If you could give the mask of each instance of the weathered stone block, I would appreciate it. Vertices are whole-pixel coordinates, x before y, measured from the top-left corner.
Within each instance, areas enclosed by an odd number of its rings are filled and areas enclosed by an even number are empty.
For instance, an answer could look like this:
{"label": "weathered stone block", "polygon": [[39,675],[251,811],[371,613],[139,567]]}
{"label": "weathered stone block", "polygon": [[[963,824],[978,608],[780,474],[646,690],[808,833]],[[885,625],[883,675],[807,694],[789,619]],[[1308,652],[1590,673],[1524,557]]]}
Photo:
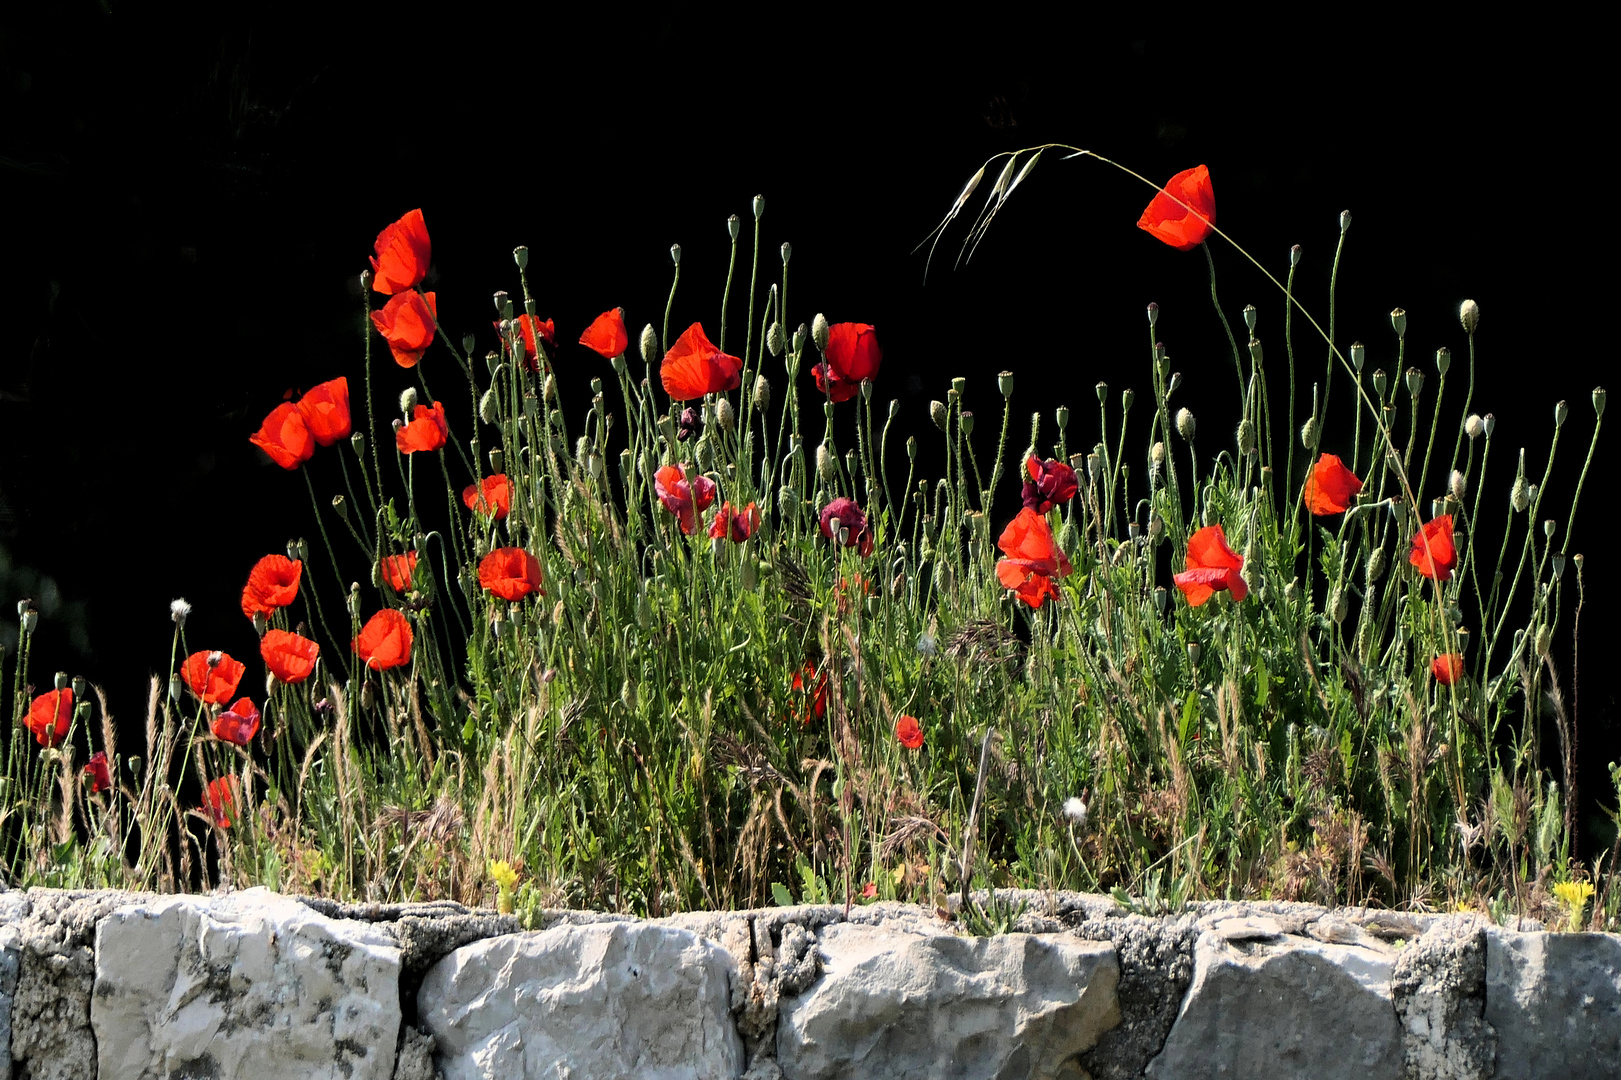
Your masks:
{"label": "weathered stone block", "polygon": [[1518,932],[1489,927],[1486,931],[1485,1018],[1496,1030],[1498,1042],[1495,1078],[1506,1080],[1557,1077],[1561,1080],[1612,1080],[1621,1074],[1621,937],[1610,934]]}

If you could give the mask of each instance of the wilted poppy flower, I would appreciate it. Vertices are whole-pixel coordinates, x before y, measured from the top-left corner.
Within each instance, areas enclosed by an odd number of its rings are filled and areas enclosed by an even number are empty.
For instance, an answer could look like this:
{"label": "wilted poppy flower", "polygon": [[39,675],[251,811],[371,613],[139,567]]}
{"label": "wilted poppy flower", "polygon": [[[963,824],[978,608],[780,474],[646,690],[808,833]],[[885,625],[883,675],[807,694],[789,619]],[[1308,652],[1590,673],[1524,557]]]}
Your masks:
{"label": "wilted poppy flower", "polygon": [[1412,540],[1409,560],[1423,576],[1442,582],[1450,580],[1457,561],[1455,546],[1453,540],[1453,518],[1449,513],[1435,518],[1425,525]]}
{"label": "wilted poppy flower", "polygon": [[413,634],[407,618],[399,610],[384,608],[371,617],[354,640],[353,647],[357,655],[371,669],[381,671],[401,666],[410,662],[413,640]]}
{"label": "wilted poppy flower", "polygon": [[405,369],[414,367],[434,339],[436,326],[436,301],[434,292],[423,294],[414,291],[400,293],[391,298],[380,311],[373,312],[371,316],[374,326],[387,343],[397,364]]}
{"label": "wilted poppy flower", "polygon": [[227,775],[211,781],[204,790],[199,810],[211,819],[214,824],[222,828],[231,828],[230,814],[234,812],[237,781],[235,775]]}
{"label": "wilted poppy flower", "polygon": [[832,499],[822,510],[819,517],[819,530],[825,538],[833,539],[833,521],[837,519],[844,546],[857,548],[859,555],[866,557],[871,555],[874,548],[874,539],[867,517],[856,502],[846,497]]}
{"label": "wilted poppy flower", "polygon": [[1437,682],[1448,686],[1453,685],[1464,673],[1464,660],[1460,653],[1450,653],[1438,656],[1432,661],[1431,668],[1432,673]]}
{"label": "wilted poppy flower", "polygon": [[270,554],[260,559],[251,570],[241,598],[241,611],[251,620],[256,613],[269,614],[292,603],[296,597],[301,578],[302,562],[279,554]]}
{"label": "wilted poppy flower", "polygon": [[761,524],[761,514],[756,504],[752,501],[742,510],[736,510],[728,500],[718,511],[708,533],[711,538],[729,538],[735,543],[742,543],[749,539]]}
{"label": "wilted poppy flower", "polygon": [[493,516],[497,519],[505,519],[510,512],[511,494],[510,485],[505,474],[494,474],[483,479],[481,484],[470,485],[461,492],[464,503],[471,510],[484,516]]}
{"label": "wilted poppy flower", "polygon": [[[212,704],[224,702],[234,694],[246,669],[244,664],[225,653],[203,650],[191,654],[182,665],[182,676],[194,694],[206,703]],[[210,663],[210,658],[215,658],[214,663]]]}
{"label": "wilted poppy flower", "polygon": [[917,719],[909,715],[903,715],[898,718],[895,727],[895,734],[897,739],[904,747],[914,750],[921,748],[924,741],[923,731]]}
{"label": "wilted poppy flower", "polygon": [[260,448],[284,469],[292,470],[311,458],[315,448],[314,439],[296,405],[289,401],[278,405],[266,418],[258,432],[250,437],[250,441]]}
{"label": "wilted poppy flower", "polygon": [[262,715],[249,697],[241,697],[212,721],[211,728],[212,733],[216,738],[245,747],[259,731]]}
{"label": "wilted poppy flower", "polygon": [[693,323],[679,338],[663,359],[661,366],[661,380],[666,391],[676,400],[689,400],[711,393],[726,392],[737,388],[741,381],[741,359],[722,352],[710,342],[699,323]]}
{"label": "wilted poppy flower", "polygon": [[826,672],[819,672],[816,664],[806,661],[802,673],[797,673],[792,677],[791,690],[797,694],[806,696],[799,711],[801,724],[807,726],[814,720],[823,719],[826,710],[828,690]]}
{"label": "wilted poppy flower", "polygon": [[71,688],[59,689],[34,697],[24,722],[41,746],[52,747],[65,738],[72,720],[74,709],[74,697]]}
{"label": "wilted poppy flower", "polygon": [[542,587],[542,571],[538,560],[525,549],[514,547],[495,548],[479,563],[478,576],[481,587],[506,601],[515,602]]}
{"label": "wilted poppy flower", "polygon": [[112,788],[112,780],[108,758],[104,751],[97,751],[90,758],[84,770],[85,776],[90,786],[91,795]]}
{"label": "wilted poppy flower", "polygon": [[622,309],[616,308],[599,315],[581,335],[579,342],[605,358],[611,359],[624,353],[630,341],[624,322]]}
{"label": "wilted poppy flower", "polygon": [[283,683],[298,683],[307,679],[313,670],[319,651],[317,643],[299,635],[278,629],[270,629],[262,636],[260,647],[261,655],[272,674]]}
{"label": "wilted poppy flower", "polygon": [[677,517],[683,535],[692,535],[697,529],[697,514],[712,504],[715,493],[715,483],[697,472],[692,465],[667,465],[655,472],[655,492],[667,510]]}
{"label": "wilted poppy flower", "polygon": [[1026,459],[1025,465],[1028,478],[1024,482],[1022,490],[1023,506],[1044,515],[1055,506],[1068,501],[1077,494],[1078,484],[1074,470],[1068,465],[1050,457],[1044,461],[1032,456]]}
{"label": "wilted poppy flower", "polygon": [[1046,598],[1059,599],[1061,595],[1051,578],[1068,576],[1073,568],[1062,550],[1055,542],[1046,519],[1041,513],[1027,507],[1019,512],[999,536],[998,547],[1007,557],[997,561],[997,575],[1000,582],[1033,608],[1039,608]]}
{"label": "wilted poppy flower", "polygon": [[340,377],[317,385],[303,395],[296,404],[299,413],[311,435],[320,446],[330,446],[339,440],[349,437],[352,431],[348,388],[346,377]]}
{"label": "wilted poppy flower", "polygon": [[431,451],[440,449],[445,445],[448,437],[448,421],[442,402],[436,401],[430,406],[417,404],[413,410],[413,419],[396,430],[396,446],[400,452],[408,454],[420,451]]}
{"label": "wilted poppy flower", "polygon": [[407,592],[413,584],[418,557],[414,551],[401,555],[384,556],[380,564],[381,577],[395,592]]}
{"label": "wilted poppy flower", "polygon": [[431,244],[421,209],[414,209],[379,233],[374,244],[376,255],[370,261],[374,272],[373,289],[388,296],[410,290],[424,280],[430,264]]}
{"label": "wilted poppy flower", "polygon": [[1190,537],[1185,572],[1174,575],[1175,584],[1183,591],[1191,607],[1201,606],[1217,591],[1228,590],[1234,601],[1242,601],[1247,595],[1247,584],[1241,574],[1243,559],[1227,545],[1222,525],[1212,525],[1199,529]]}
{"label": "wilted poppy flower", "polygon": [[1349,507],[1354,496],[1362,490],[1363,484],[1337,455],[1324,453],[1315,463],[1304,485],[1304,501],[1310,513],[1317,516],[1325,516],[1344,512]]}
{"label": "wilted poppy flower", "polygon": [[1210,233],[1217,216],[1210,176],[1206,166],[1200,166],[1177,173],[1164,186],[1165,190],[1156,194],[1139,219],[1138,226],[1178,250],[1189,251],[1201,244]]}
{"label": "wilted poppy flower", "polygon": [[[548,349],[556,347],[554,320],[541,320],[533,318],[526,313],[518,316],[515,323],[520,332],[525,351],[524,362],[529,371],[538,371],[537,331],[539,339]],[[499,328],[501,323],[497,322],[493,325]]]}
{"label": "wilted poppy flower", "polygon": [[838,323],[829,326],[827,345],[824,351],[825,361],[814,366],[813,373],[818,390],[826,394],[835,402],[843,402],[856,395],[863,380],[877,377],[882,355],[873,326],[862,323]]}

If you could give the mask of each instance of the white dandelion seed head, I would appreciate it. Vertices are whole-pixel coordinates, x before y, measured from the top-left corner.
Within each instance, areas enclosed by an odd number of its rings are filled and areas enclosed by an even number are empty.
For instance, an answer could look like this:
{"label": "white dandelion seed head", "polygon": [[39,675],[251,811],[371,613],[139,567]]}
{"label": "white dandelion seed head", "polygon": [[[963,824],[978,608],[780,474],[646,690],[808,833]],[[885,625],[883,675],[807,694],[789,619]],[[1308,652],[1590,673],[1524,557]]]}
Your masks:
{"label": "white dandelion seed head", "polygon": [[176,598],[170,603],[171,618],[177,624],[183,624],[191,610],[191,605],[183,598]]}
{"label": "white dandelion seed head", "polygon": [[1086,804],[1080,797],[1071,797],[1064,802],[1063,811],[1066,818],[1078,825],[1085,825],[1088,809]]}

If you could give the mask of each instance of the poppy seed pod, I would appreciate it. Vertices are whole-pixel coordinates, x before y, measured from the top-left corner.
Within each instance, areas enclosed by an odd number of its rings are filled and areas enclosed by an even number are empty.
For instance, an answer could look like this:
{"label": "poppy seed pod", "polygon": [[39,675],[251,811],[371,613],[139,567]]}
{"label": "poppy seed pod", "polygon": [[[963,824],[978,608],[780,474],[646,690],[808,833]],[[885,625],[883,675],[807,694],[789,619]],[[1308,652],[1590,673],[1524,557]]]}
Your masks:
{"label": "poppy seed pod", "polygon": [[1424,378],[1422,371],[1415,367],[1409,367],[1405,373],[1405,383],[1410,395],[1416,399],[1420,394],[1423,388]]}
{"label": "poppy seed pod", "polygon": [[1100,381],[1095,385],[1095,391],[1100,405],[1106,404],[1108,392],[1108,386],[1106,382]]}
{"label": "poppy seed pod", "polygon": [[752,208],[754,219],[758,222],[763,215],[765,203],[763,195],[757,194],[752,201]]}
{"label": "poppy seed pod", "polygon": [[1257,308],[1252,304],[1248,304],[1243,310],[1243,317],[1247,330],[1253,335],[1258,313]]}
{"label": "poppy seed pod", "polygon": [[1341,211],[1339,218],[1340,228],[1342,233],[1348,231],[1352,218],[1351,212],[1347,209]]}
{"label": "poppy seed pod", "polygon": [[1471,441],[1481,436],[1484,430],[1484,422],[1478,414],[1469,414],[1464,423],[1464,432]]}
{"label": "poppy seed pod", "polygon": [[1121,399],[1121,403],[1123,412],[1129,412],[1134,403],[1135,397],[1134,389],[1128,388],[1122,392]]}
{"label": "poppy seed pod", "polygon": [[1557,529],[1557,523],[1551,519],[1543,521],[1543,529],[1545,540],[1551,541]]}
{"label": "poppy seed pod", "polygon": [[823,313],[818,312],[813,318],[811,326],[811,336],[819,352],[826,352],[830,329],[828,321]]}
{"label": "poppy seed pod", "polygon": [[769,408],[771,397],[771,391],[769,381],[762,375],[757,375],[752,392],[752,401],[755,408],[765,411]]}
{"label": "poppy seed pod", "polygon": [[1186,441],[1190,442],[1194,441],[1196,430],[1196,420],[1190,410],[1184,407],[1178,410],[1175,417],[1175,425],[1178,432]]}
{"label": "poppy seed pod", "polygon": [[332,507],[341,519],[348,521],[348,513],[346,500],[344,495],[340,494],[334,496],[332,500]]}
{"label": "poppy seed pod", "polygon": [[731,214],[727,220],[727,229],[730,240],[734,243],[738,240],[740,229],[740,218],[735,214]]}
{"label": "poppy seed pod", "polygon": [[682,250],[680,244],[676,243],[671,245],[669,250],[673,265],[679,267],[681,260]]}
{"label": "poppy seed pod", "polygon": [[351,437],[350,442],[358,458],[364,454],[366,444],[364,435],[360,432],[354,432]]}
{"label": "poppy seed pod", "polygon": [[56,691],[60,691],[68,689],[71,681],[69,675],[65,672],[59,671],[55,673],[53,686]]}
{"label": "poppy seed pod", "polygon": [[1566,402],[1562,400],[1555,404],[1554,414],[1556,430],[1562,427],[1568,416],[1568,406]]}
{"label": "poppy seed pod", "polygon": [[952,378],[951,383],[951,392],[955,394],[959,397],[965,393],[966,387],[966,378],[961,376]]}
{"label": "poppy seed pod", "polygon": [[1488,440],[1492,437],[1496,424],[1495,416],[1491,413],[1486,413],[1483,418],[1483,429],[1485,436]]}
{"label": "poppy seed pod", "polygon": [[529,256],[528,247],[520,245],[516,247],[513,252],[513,256],[517,267],[521,270],[526,269],[528,264]]}
{"label": "poppy seed pod", "polygon": [[1197,667],[1202,655],[1202,645],[1198,642],[1189,642],[1186,646],[1186,653],[1190,666]]}
{"label": "poppy seed pod", "polygon": [[938,400],[931,400],[929,407],[930,420],[943,432],[948,430],[948,414],[945,404]]}
{"label": "poppy seed pod", "polygon": [[414,408],[418,401],[417,390],[413,387],[407,387],[399,396],[398,402],[401,413],[406,417],[410,417]]}
{"label": "poppy seed pod", "polygon": [[649,365],[659,359],[658,335],[651,323],[650,323],[645,325],[641,333],[639,341],[640,352],[645,363]]}
{"label": "poppy seed pod", "polygon": [[[498,290],[493,295],[493,303],[498,316],[508,321],[511,317],[511,303],[509,295],[505,290]],[[510,326],[502,325],[499,330],[504,334],[510,332]]]}
{"label": "poppy seed pod", "polygon": [[1365,346],[1361,341],[1351,343],[1349,354],[1349,359],[1354,371],[1358,373],[1362,371],[1365,361]]}
{"label": "poppy seed pod", "polygon": [[1597,419],[1601,419],[1604,413],[1607,395],[1605,389],[1601,387],[1597,387],[1592,392],[1591,397],[1593,406]]}
{"label": "poppy seed pod", "polygon": [[1438,371],[1442,376],[1445,376],[1450,366],[1451,360],[1450,350],[1444,346],[1436,349],[1435,360]]}
{"label": "poppy seed pod", "polygon": [[965,410],[960,413],[959,422],[963,436],[970,436],[974,427],[974,416],[973,412]]}
{"label": "poppy seed pod", "polygon": [[909,461],[915,460],[918,445],[915,437],[909,436],[906,442],[905,447]]}
{"label": "poppy seed pod", "polygon": [[1159,305],[1155,302],[1150,302],[1147,306],[1147,316],[1149,325],[1152,329],[1156,325],[1159,314]]}
{"label": "poppy seed pod", "polygon": [[1005,399],[1011,396],[1014,386],[1014,376],[1012,372],[1004,370],[998,373],[997,377],[998,389],[1001,394]]}
{"label": "poppy seed pod", "polygon": [[500,354],[496,351],[492,350],[487,352],[485,357],[487,369],[493,376],[502,365]]}
{"label": "poppy seed pod", "polygon": [[1155,606],[1158,612],[1162,617],[1165,613],[1169,600],[1169,596],[1168,592],[1164,586],[1156,586],[1153,594]]}
{"label": "poppy seed pod", "polygon": [[1257,338],[1251,337],[1248,343],[1248,349],[1253,362],[1257,367],[1264,366],[1263,361],[1263,348],[1261,343]]}
{"label": "poppy seed pod", "polygon": [[1060,405],[1055,411],[1055,421],[1060,432],[1063,433],[1067,428],[1070,416],[1070,412],[1067,406]]}
{"label": "poppy seed pod", "polygon": [[1302,253],[1302,248],[1300,244],[1296,244],[1291,247],[1289,256],[1291,268],[1296,267],[1301,259]]}
{"label": "poppy seed pod", "polygon": [[1390,316],[1393,329],[1399,338],[1404,338],[1407,325],[1407,314],[1404,309],[1399,307],[1392,310]]}
{"label": "poppy seed pod", "polygon": [[500,448],[494,448],[489,451],[489,460],[493,474],[500,474],[504,472],[504,451]]}
{"label": "poppy seed pod", "polygon": [[1551,560],[1551,568],[1554,579],[1562,578],[1564,572],[1566,559],[1563,554],[1554,554]]}
{"label": "poppy seed pod", "polygon": [[856,451],[852,449],[846,452],[845,459],[845,466],[846,472],[852,479],[856,476],[858,469],[858,457]]}
{"label": "poppy seed pod", "polygon": [[1459,316],[1462,327],[1467,333],[1472,335],[1476,330],[1478,326],[1480,316],[1479,305],[1471,299],[1467,299],[1460,304]]}
{"label": "poppy seed pod", "polygon": [[780,252],[783,265],[787,266],[791,258],[792,252],[792,245],[788,242],[784,242],[780,248]]}

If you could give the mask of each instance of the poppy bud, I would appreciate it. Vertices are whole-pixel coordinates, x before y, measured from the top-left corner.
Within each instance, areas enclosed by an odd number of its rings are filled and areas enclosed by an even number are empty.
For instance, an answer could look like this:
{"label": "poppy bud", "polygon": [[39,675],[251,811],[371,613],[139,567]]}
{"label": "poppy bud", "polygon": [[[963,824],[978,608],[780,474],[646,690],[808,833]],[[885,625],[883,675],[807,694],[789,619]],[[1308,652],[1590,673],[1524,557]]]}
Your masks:
{"label": "poppy bud", "polygon": [[177,627],[182,630],[192,607],[184,598],[177,598],[170,603],[171,618]]}
{"label": "poppy bud", "polygon": [[1459,316],[1462,327],[1467,333],[1472,335],[1476,330],[1478,326],[1480,315],[1478,304],[1471,299],[1467,299],[1460,304]]}
{"label": "poppy bud", "polygon": [[764,200],[763,195],[756,194],[752,201],[752,208],[754,217],[757,222],[763,216],[764,206]]}
{"label": "poppy bud", "polygon": [[652,364],[658,357],[658,336],[651,323],[645,325],[640,336],[640,352],[645,363]]}
{"label": "poppy bud", "polygon": [[1174,372],[1171,374],[1167,393],[1167,397],[1178,389],[1183,380],[1180,372]]}
{"label": "poppy bud", "polygon": [[1484,422],[1478,414],[1469,414],[1464,423],[1464,432],[1471,441],[1481,436],[1484,430]]}
{"label": "poppy bud", "polygon": [[1157,543],[1164,534],[1164,519],[1156,512],[1151,515],[1148,524],[1148,538],[1151,543]]}
{"label": "poppy bud", "polygon": [[782,262],[785,267],[788,265],[792,254],[792,245],[788,242],[784,242],[781,246],[780,250]]}
{"label": "poppy bud", "polygon": [[1453,499],[1460,502],[1464,499],[1467,489],[1467,481],[1465,476],[1461,471],[1453,470],[1449,482],[1449,489]]}
{"label": "poppy bud", "polygon": [[938,400],[931,400],[929,407],[929,413],[932,423],[943,432],[948,430],[948,414],[945,404]]}
{"label": "poppy bud", "polygon": [[677,244],[672,244],[670,248],[670,255],[672,259],[672,263],[678,268],[681,261],[681,245]]}
{"label": "poppy bud", "polygon": [[1447,372],[1450,366],[1451,358],[1449,349],[1443,346],[1437,349],[1435,357],[1436,366],[1440,374],[1444,376]]}
{"label": "poppy bud", "polygon": [[1411,396],[1416,399],[1422,391],[1424,380],[1424,374],[1416,367],[1409,367],[1405,374],[1405,384]]}
{"label": "poppy bud", "polygon": [[[497,313],[503,320],[511,320],[511,301],[508,293],[503,290],[497,290],[493,296],[494,307]],[[504,326],[500,329],[503,334],[509,332],[510,327]]]}
{"label": "poppy bud", "polygon": [[1247,455],[1253,452],[1256,447],[1255,430],[1252,421],[1245,419],[1238,425],[1236,438],[1239,451],[1241,455]]}
{"label": "poppy bud", "polygon": [[358,618],[361,608],[362,599],[360,593],[360,586],[358,582],[352,582],[351,589],[348,600],[348,605],[352,618]]}
{"label": "poppy bud", "polygon": [[1552,628],[1548,624],[1544,624],[1537,629],[1535,636],[1534,644],[1537,655],[1545,657],[1550,652],[1552,633]]}
{"label": "poppy bud", "polygon": [[818,312],[813,318],[811,326],[811,336],[819,352],[826,352],[829,334],[829,324],[824,314]]}
{"label": "poppy bud", "polygon": [[1557,523],[1550,519],[1543,522],[1543,531],[1545,536],[1545,540],[1551,541],[1557,529]]}
{"label": "poppy bud", "polygon": [[792,340],[792,350],[796,358],[802,354],[808,332],[805,324],[801,323],[794,333]]}
{"label": "poppy bud", "polygon": [[375,692],[370,681],[363,682],[361,690],[360,699],[362,709],[369,710],[375,705]]}
{"label": "poppy bud", "polygon": [[1318,423],[1315,416],[1307,419],[1300,429],[1300,436],[1303,448],[1309,451],[1314,451],[1317,443]]}
{"label": "poppy bud", "polygon": [[1159,305],[1155,302],[1150,302],[1147,306],[1147,316],[1150,327],[1153,328],[1157,322],[1159,311]]}
{"label": "poppy bud", "polygon": [[1072,554],[1078,550],[1079,544],[1079,533],[1073,523],[1066,522],[1059,530],[1059,543],[1065,551]]}
{"label": "poppy bud", "polygon": [[170,675],[169,686],[169,696],[171,700],[176,702],[180,701],[183,691],[183,683],[181,677],[177,672]]}
{"label": "poppy bud", "polygon": [[906,444],[906,451],[909,461],[915,460],[917,449],[917,441],[915,437],[908,437]]}
{"label": "poppy bud", "polygon": [[332,497],[332,506],[334,510],[340,518],[347,521],[348,517],[348,511],[345,497],[341,494]]}
{"label": "poppy bud", "polygon": [[1385,549],[1381,547],[1373,550],[1366,565],[1366,579],[1369,584],[1376,582],[1382,577],[1386,568],[1386,562],[1387,558]]}
{"label": "poppy bud", "polygon": [[1365,361],[1365,347],[1363,343],[1359,341],[1353,343],[1350,347],[1350,351],[1349,360],[1355,372],[1359,373],[1362,371]]}
{"label": "poppy bud", "polygon": [[1348,599],[1343,588],[1336,588],[1330,599],[1330,614],[1336,624],[1343,624],[1348,612]]}
{"label": "poppy bud", "polygon": [[722,430],[728,432],[732,430],[735,424],[735,410],[729,399],[723,396],[718,399],[715,406],[715,414],[716,420]]}
{"label": "poppy bud", "polygon": [[1293,579],[1283,589],[1285,603],[1293,605],[1298,602],[1299,594],[1298,579]]}
{"label": "poppy bud", "polygon": [[824,442],[818,446],[815,453],[816,471],[819,478],[826,482],[831,482],[836,478],[836,474],[831,453],[828,445]]}
{"label": "poppy bud", "polygon": [[1351,212],[1347,209],[1341,211],[1339,218],[1341,233],[1348,231],[1351,221]]}
{"label": "poppy bud", "polygon": [[1190,666],[1197,667],[1202,655],[1202,645],[1198,642],[1189,642],[1186,647],[1186,652],[1188,660]]}
{"label": "poppy bud", "polygon": [[1407,314],[1404,309],[1399,307],[1392,310],[1390,316],[1393,329],[1399,338],[1404,338],[1407,325]]}
{"label": "poppy bud", "polygon": [[478,409],[480,417],[487,423],[494,424],[498,423],[498,401],[496,390],[492,385],[480,398]]}
{"label": "poppy bud", "polygon": [[966,410],[960,413],[959,422],[963,435],[966,437],[971,435],[974,425],[974,413]]}
{"label": "poppy bud", "polygon": [[1157,441],[1151,446],[1150,455],[1151,468],[1156,469],[1163,465],[1166,455],[1166,450],[1163,441]]}
{"label": "poppy bud", "polygon": [[1162,381],[1166,379],[1169,375],[1170,369],[1170,359],[1161,352],[1155,361],[1155,365],[1158,378]]}
{"label": "poppy bud", "polygon": [[1070,412],[1067,406],[1060,405],[1055,411],[1055,420],[1061,434],[1067,429],[1067,425],[1070,417]]}
{"label": "poppy bud", "polygon": [[769,408],[771,393],[769,381],[762,375],[757,375],[753,386],[752,399],[754,407],[763,411]]}
{"label": "poppy bud", "polygon": [[1302,248],[1300,244],[1296,244],[1291,247],[1289,256],[1291,268],[1297,266],[1301,258],[1302,252]]}
{"label": "poppy bud", "polygon": [[970,528],[971,535],[976,539],[984,539],[988,534],[988,522],[983,512],[977,511],[970,511],[965,515]]}
{"label": "poppy bud", "polygon": [[1196,431],[1196,424],[1194,416],[1188,408],[1180,408],[1175,417],[1175,426],[1180,435],[1187,441],[1193,442]]}
{"label": "poppy bud", "polygon": [[730,240],[734,243],[737,241],[740,230],[740,220],[737,214],[731,214],[727,220],[727,229]]}
{"label": "poppy bud", "polygon": [[255,631],[258,636],[262,638],[269,628],[268,620],[268,616],[263,610],[255,611],[252,621]]}
{"label": "poppy bud", "polygon": [[783,331],[779,323],[774,321],[768,329],[766,337],[767,350],[773,358],[780,356],[783,351],[785,344]]}
{"label": "poppy bud", "polygon": [[1483,418],[1483,428],[1485,436],[1488,440],[1491,438],[1496,425],[1495,415],[1491,413],[1486,413]]}
{"label": "poppy bud", "polygon": [[1523,512],[1527,510],[1531,502],[1528,485],[1522,475],[1515,480],[1511,490],[1511,505],[1514,511]]}
{"label": "poppy bud", "polygon": [[489,460],[491,465],[492,473],[499,474],[504,472],[504,453],[502,449],[498,447],[489,451]]}
{"label": "poppy bud", "polygon": [[1566,402],[1562,400],[1555,405],[1554,413],[1556,430],[1562,427],[1568,416],[1568,406]]}
{"label": "poppy bud", "polygon": [[1245,306],[1242,313],[1247,330],[1253,335],[1258,313],[1256,308],[1252,303]]}

